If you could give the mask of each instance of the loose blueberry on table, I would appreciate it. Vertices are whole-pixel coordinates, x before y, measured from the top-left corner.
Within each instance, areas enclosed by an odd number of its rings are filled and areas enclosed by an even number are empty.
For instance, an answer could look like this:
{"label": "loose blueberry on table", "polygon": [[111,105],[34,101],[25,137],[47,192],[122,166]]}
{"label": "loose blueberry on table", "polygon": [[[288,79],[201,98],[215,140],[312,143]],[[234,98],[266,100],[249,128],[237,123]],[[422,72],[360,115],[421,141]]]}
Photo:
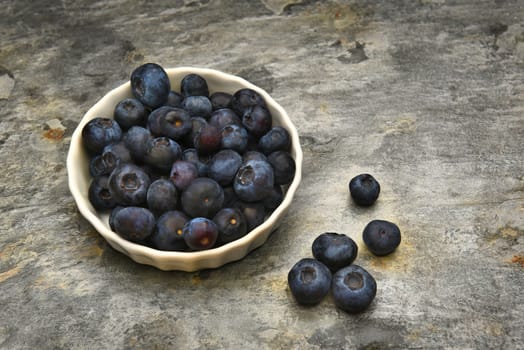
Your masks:
{"label": "loose blueberry on table", "polygon": [[401,235],[399,227],[394,223],[384,220],[373,220],[367,224],[363,231],[362,237],[364,242],[369,250],[374,254],[378,256],[383,256],[392,253],[400,245],[401,239]]}
{"label": "loose blueberry on table", "polygon": [[355,203],[361,206],[370,206],[375,203],[379,195],[380,191],[380,186],[378,182],[372,175],[368,174],[360,174],[351,179],[349,184],[349,188],[351,196]]}
{"label": "loose blueberry on table", "polygon": [[237,240],[261,224],[283,201],[286,187],[292,180],[296,169],[288,130],[281,126],[273,125],[273,118],[263,96],[253,89],[245,88],[234,91],[211,91],[204,77],[191,73],[183,77],[179,86],[172,86],[165,70],[159,64],[147,63],[134,69],[130,77],[130,96],[118,102],[108,116],[99,116],[86,123],[82,130],[82,143],[89,157],[89,170],[92,177],[88,197],[96,210],[109,212],[109,227],[125,239],[161,250],[176,251],[191,251],[208,249]]}
{"label": "loose blueberry on table", "polygon": [[288,285],[293,296],[298,303],[304,305],[312,305],[320,303],[325,296],[329,293],[332,277],[331,271],[322,263],[316,259],[308,258],[303,258],[296,263],[291,269],[288,274]]}
{"label": "loose blueberry on table", "polygon": [[325,264],[333,273],[342,268],[351,264],[356,259],[358,252],[358,246],[349,236],[342,234],[331,232],[321,233],[313,242],[312,247],[312,252],[314,257]]}
{"label": "loose blueberry on table", "polygon": [[371,303],[375,297],[377,289],[376,281],[368,271],[357,265],[351,265],[337,271],[333,276],[331,289],[334,302],[337,307],[349,313],[356,313],[364,311]]}

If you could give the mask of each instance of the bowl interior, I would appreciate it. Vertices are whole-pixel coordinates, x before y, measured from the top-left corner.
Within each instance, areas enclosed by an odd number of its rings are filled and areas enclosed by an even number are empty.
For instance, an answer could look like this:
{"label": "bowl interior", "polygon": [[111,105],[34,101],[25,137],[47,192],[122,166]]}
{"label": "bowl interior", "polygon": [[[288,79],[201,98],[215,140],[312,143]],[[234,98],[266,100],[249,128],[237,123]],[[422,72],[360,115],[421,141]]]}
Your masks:
{"label": "bowl interior", "polygon": [[290,185],[286,186],[284,199],[280,206],[274,210],[264,223],[254,229],[245,236],[239,239],[219,247],[197,252],[181,252],[161,251],[125,240],[110,229],[108,221],[109,213],[96,211],[88,200],[88,191],[91,180],[89,172],[89,157],[82,144],[81,131],[85,124],[96,117],[112,118],[114,108],[121,100],[132,96],[129,82],[125,83],[111,91],[103,97],[84,115],[73,134],[67,159],[67,167],[69,179],[69,188],[81,213],[107,241],[113,248],[127,255],[135,261],[139,263],[151,265],[163,270],[174,270],[193,271],[206,268],[215,268],[229,262],[241,259],[251,251],[264,243],[272,231],[278,226],[290,204],[301,179],[302,155],[297,131],[284,109],[263,90],[243,79],[235,76],[211,69],[188,67],[166,69],[173,90],[179,91],[180,82],[185,75],[192,73],[198,74],[205,78],[211,93],[219,91],[233,93],[242,88],[251,88],[263,96],[273,117],[273,125],[280,125],[286,128],[290,133],[292,146],[290,152],[296,163],[296,171],[294,179]]}

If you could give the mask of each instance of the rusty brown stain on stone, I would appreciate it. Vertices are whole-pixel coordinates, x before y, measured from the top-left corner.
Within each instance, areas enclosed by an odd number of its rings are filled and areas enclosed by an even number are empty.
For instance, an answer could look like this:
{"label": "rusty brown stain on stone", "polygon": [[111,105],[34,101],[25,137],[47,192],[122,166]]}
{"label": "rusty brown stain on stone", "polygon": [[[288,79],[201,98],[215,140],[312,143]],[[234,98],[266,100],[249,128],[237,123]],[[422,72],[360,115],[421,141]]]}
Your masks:
{"label": "rusty brown stain on stone", "polygon": [[52,128],[47,130],[43,133],[43,137],[46,139],[53,141],[59,141],[63,139],[65,132],[65,130],[60,128]]}
{"label": "rusty brown stain on stone", "polygon": [[516,264],[520,264],[523,269],[524,267],[524,255],[515,255],[511,258],[510,262]]}

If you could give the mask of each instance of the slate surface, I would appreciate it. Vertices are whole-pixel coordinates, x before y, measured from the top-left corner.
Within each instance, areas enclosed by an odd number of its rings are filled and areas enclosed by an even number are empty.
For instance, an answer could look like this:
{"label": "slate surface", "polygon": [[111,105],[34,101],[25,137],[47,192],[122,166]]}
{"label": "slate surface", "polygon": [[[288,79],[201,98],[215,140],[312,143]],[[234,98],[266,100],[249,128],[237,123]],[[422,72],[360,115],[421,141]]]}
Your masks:
{"label": "slate surface", "polygon": [[[354,1],[128,1],[47,1],[7,0],[0,5],[0,284],[0,347],[4,349],[345,349],[524,348],[524,3],[520,1],[486,0]],[[134,67],[150,60],[168,67],[187,65],[213,68],[241,76],[266,89],[289,113],[300,133],[305,157],[303,181],[285,221],[266,244],[241,261],[216,270],[194,273],[164,272],[134,263],[108,246],[78,212],[67,187],[65,161],[70,137],[83,113],[106,92],[125,81]],[[287,288],[287,272],[298,259],[311,255],[310,243],[325,230],[346,233],[357,241],[361,250],[356,262],[369,270],[377,278],[378,294],[370,309],[356,317],[337,310],[330,297],[314,308],[298,307]],[[361,233],[365,224],[376,217],[393,221],[402,229],[403,241],[396,254],[382,258],[373,257],[362,244]],[[351,177],[362,172],[372,173],[383,185],[378,204],[365,210],[355,207],[349,199],[347,185]]]}

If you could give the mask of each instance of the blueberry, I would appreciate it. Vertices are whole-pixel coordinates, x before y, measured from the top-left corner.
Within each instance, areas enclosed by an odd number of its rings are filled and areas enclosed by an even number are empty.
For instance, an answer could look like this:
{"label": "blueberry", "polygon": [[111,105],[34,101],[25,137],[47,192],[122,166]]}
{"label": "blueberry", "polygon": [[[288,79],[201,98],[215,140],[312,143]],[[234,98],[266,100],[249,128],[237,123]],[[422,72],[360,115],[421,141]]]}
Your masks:
{"label": "blueberry", "polygon": [[192,123],[190,115],[186,110],[180,108],[165,106],[163,106],[152,111],[148,118],[147,123],[148,128],[154,136],[163,136],[168,137],[176,141],[180,140],[191,132],[192,128]]}
{"label": "blueberry", "polygon": [[113,171],[116,166],[116,164],[112,162],[110,163],[106,163],[105,159],[100,155],[96,155],[92,157],[91,156],[89,163],[89,172],[92,177],[95,177],[104,175],[108,175]]}
{"label": "blueberry", "polygon": [[223,187],[224,196],[224,200],[223,207],[237,207],[237,205],[239,201],[238,197],[235,192],[233,187],[231,186],[225,186],[227,187]]}
{"label": "blueberry", "polygon": [[214,246],[218,237],[218,229],[215,223],[211,220],[207,218],[201,217],[197,217],[192,219],[185,224],[183,228],[183,237],[188,247],[194,250],[201,250],[208,249]]}
{"label": "blueberry", "polygon": [[351,238],[346,235],[332,232],[321,233],[313,242],[312,247],[312,253],[315,258],[323,263],[333,272],[335,272],[340,269],[351,264],[356,259],[358,252],[358,246]]}
{"label": "blueberry", "polygon": [[250,151],[246,151],[243,155],[243,162],[245,163],[250,160],[255,160],[266,161],[267,163],[267,157],[262,153],[258,151],[254,151],[252,150]]}
{"label": "blueberry", "polygon": [[259,147],[262,152],[267,155],[273,152],[278,151],[289,151],[291,146],[291,141],[289,133],[286,129],[280,126],[276,126],[271,128],[268,132],[261,137],[259,141]]}
{"label": "blueberry", "polygon": [[175,141],[167,137],[157,137],[147,141],[146,146],[146,150],[144,158],[146,163],[157,168],[162,171],[167,172],[171,169],[173,163],[177,160],[181,158],[182,154],[182,150],[179,144]]}
{"label": "blueberry", "polygon": [[153,233],[155,226],[155,219],[153,214],[147,209],[142,207],[128,206],[117,211],[113,218],[113,224],[116,232],[124,238],[134,242],[140,242],[146,239]]}
{"label": "blueberry", "polygon": [[241,211],[237,208],[223,208],[214,216],[213,220],[217,226],[219,234],[218,237],[218,241],[221,243],[227,243],[238,239],[242,237],[247,234],[247,223],[245,218]]}
{"label": "blueberry", "polygon": [[291,269],[288,274],[288,285],[293,296],[298,303],[304,305],[314,305],[320,303],[324,297],[328,294],[331,286],[332,275],[329,269],[322,263],[317,260],[310,258],[303,258],[296,263]]}
{"label": "blueberry", "polygon": [[258,138],[262,137],[265,134],[271,129],[272,123],[272,117],[268,109],[262,106],[256,105],[245,110],[245,111],[242,115],[242,123],[251,134]]}
{"label": "blueberry", "polygon": [[368,174],[360,174],[351,179],[349,184],[349,188],[351,196],[355,202],[359,205],[364,206],[371,206],[377,199],[379,195],[380,191],[380,186],[376,179],[372,175]]}
{"label": "blueberry", "polygon": [[240,199],[244,201],[251,202],[263,200],[271,191],[274,185],[274,178],[273,169],[268,162],[257,160],[251,160],[241,165],[235,177],[233,184],[235,192]]}
{"label": "blueberry", "polygon": [[282,203],[284,196],[281,186],[277,185],[275,185],[272,190],[268,193],[267,197],[263,200],[264,207],[269,211],[273,211],[275,209]]}
{"label": "blueberry", "polygon": [[191,120],[192,127],[190,133],[184,137],[184,138],[182,142],[186,149],[187,148],[194,148],[195,146],[194,141],[196,137],[204,126],[208,125],[208,123],[206,119],[202,117],[192,117]]}
{"label": "blueberry", "polygon": [[217,182],[222,186],[227,186],[232,184],[237,172],[240,167],[242,163],[242,158],[239,153],[233,150],[227,149],[218,152],[209,160],[208,165],[208,176]]}
{"label": "blueberry", "polygon": [[267,156],[268,161],[274,169],[274,180],[275,184],[281,185],[285,185],[291,183],[294,177],[296,170],[296,166],[295,161],[288,152],[284,151],[276,151]]}
{"label": "blueberry", "polygon": [[88,151],[94,154],[100,154],[107,145],[118,142],[122,137],[122,130],[118,123],[112,119],[98,117],[89,121],[82,129],[82,140],[83,144]]}
{"label": "blueberry", "polygon": [[242,126],[231,124],[227,125],[221,129],[221,148],[226,149],[231,149],[236,151],[242,153],[247,149],[248,143],[248,133],[246,129]]}
{"label": "blueberry", "polygon": [[178,192],[174,184],[170,180],[166,179],[157,179],[151,183],[148,189],[146,199],[148,208],[155,214],[158,216],[165,212],[177,209],[178,199]]}
{"label": "blueberry", "polygon": [[157,219],[155,231],[152,234],[150,239],[154,247],[160,250],[171,251],[184,251],[188,248],[183,237],[183,230],[184,226],[190,219],[187,215],[180,211],[172,210],[164,213]]}
{"label": "blueberry", "polygon": [[136,68],[132,73],[130,79],[133,96],[146,106],[155,109],[165,104],[171,91],[169,78],[164,70],[160,65],[153,63],[146,63]]}
{"label": "blueberry", "polygon": [[224,193],[222,187],[215,181],[209,178],[197,178],[191,182],[191,184],[182,192],[181,201],[182,208],[190,217],[201,217],[212,218],[222,207],[224,200]]}
{"label": "blueberry", "polygon": [[376,281],[368,271],[357,265],[351,265],[338,270],[333,276],[331,289],[332,291],[332,296],[336,306],[349,313],[358,313],[364,311],[371,303],[375,297],[377,288]]}
{"label": "blueberry", "polygon": [[209,92],[208,85],[205,79],[201,76],[197,74],[192,73],[185,76],[184,77],[181,82],[180,87],[181,94],[185,97],[190,96],[204,96],[209,97]]}
{"label": "blueberry", "polygon": [[128,129],[133,126],[144,126],[147,119],[148,113],[145,107],[139,100],[132,98],[126,98],[118,103],[115,108],[113,116],[120,126],[124,131]]}
{"label": "blueberry", "polygon": [[210,100],[212,104],[213,110],[217,110],[223,108],[231,108],[232,95],[228,93],[224,92],[216,92],[212,94],[211,93]]}
{"label": "blueberry", "polygon": [[208,97],[202,96],[186,96],[182,102],[182,108],[186,110],[190,115],[192,117],[196,117],[196,116],[200,117],[209,118],[212,112],[212,107],[211,102]]}
{"label": "blueberry", "polygon": [[89,166],[90,173],[93,177],[103,175],[108,175],[121,163],[128,163],[132,161],[130,152],[129,151],[122,141],[117,143],[111,144],[105,147],[101,155],[97,155],[91,158]]}
{"label": "blueberry", "polygon": [[115,223],[115,217],[118,211],[126,207],[124,206],[116,205],[111,211],[108,221],[110,227],[112,231],[116,231],[114,223]]}
{"label": "blueberry", "polygon": [[168,95],[167,101],[166,101],[165,105],[167,106],[181,108],[182,106],[182,104],[183,96],[179,93],[175,91],[171,90]]}
{"label": "blueberry", "polygon": [[109,189],[112,196],[118,204],[135,206],[144,204],[146,202],[147,192],[150,185],[150,178],[141,168],[133,164],[123,163],[116,167],[109,177]]}
{"label": "blueberry", "polygon": [[106,210],[114,208],[116,206],[116,202],[112,196],[109,190],[108,181],[108,176],[100,176],[93,178],[88,190],[88,197],[90,202],[96,210]]}
{"label": "blueberry", "polygon": [[241,126],[242,124],[240,117],[232,110],[227,108],[224,108],[213,111],[209,119],[209,124],[213,125],[219,129],[221,129],[228,125],[232,124]]}
{"label": "blueberry", "polygon": [[197,150],[199,154],[204,155],[208,155],[216,152],[220,149],[221,143],[221,133],[219,129],[212,125],[206,124],[197,132],[193,140],[194,146]]}
{"label": "blueberry", "polygon": [[132,157],[130,152],[123,141],[115,143],[106,146],[104,149],[101,156],[107,167],[110,168],[112,167],[113,169],[118,165],[122,163],[128,163],[132,162]]}
{"label": "blueberry", "polygon": [[184,150],[182,157],[183,160],[188,161],[194,164],[197,168],[198,173],[198,177],[203,177],[207,176],[208,168],[208,166],[206,162],[202,161],[202,160],[199,156],[197,150],[194,148],[188,148]]}
{"label": "blueberry", "polygon": [[133,126],[123,134],[123,141],[126,147],[130,152],[132,158],[137,162],[143,163],[146,151],[146,147],[148,140],[152,138],[152,136],[149,130],[143,127],[137,126]]}
{"label": "blueberry", "polygon": [[258,106],[267,107],[264,98],[257,92],[251,89],[247,88],[242,89],[238,90],[233,94],[231,101],[231,107],[238,115],[242,116],[246,110],[254,106]]}
{"label": "blueberry", "polygon": [[248,232],[252,230],[257,227],[263,223],[266,217],[266,211],[263,202],[250,202],[236,201],[235,207],[239,208],[246,219]]}
{"label": "blueberry", "polygon": [[178,160],[173,163],[170,173],[170,178],[171,182],[175,185],[177,189],[181,191],[188,187],[191,182],[199,176],[198,170],[196,165],[189,161],[182,160]]}
{"label": "blueberry", "polygon": [[394,251],[399,245],[401,241],[401,233],[399,227],[395,224],[391,222],[383,220],[373,220],[367,224],[363,231],[363,240],[369,250],[374,254],[378,256],[388,255]]}

